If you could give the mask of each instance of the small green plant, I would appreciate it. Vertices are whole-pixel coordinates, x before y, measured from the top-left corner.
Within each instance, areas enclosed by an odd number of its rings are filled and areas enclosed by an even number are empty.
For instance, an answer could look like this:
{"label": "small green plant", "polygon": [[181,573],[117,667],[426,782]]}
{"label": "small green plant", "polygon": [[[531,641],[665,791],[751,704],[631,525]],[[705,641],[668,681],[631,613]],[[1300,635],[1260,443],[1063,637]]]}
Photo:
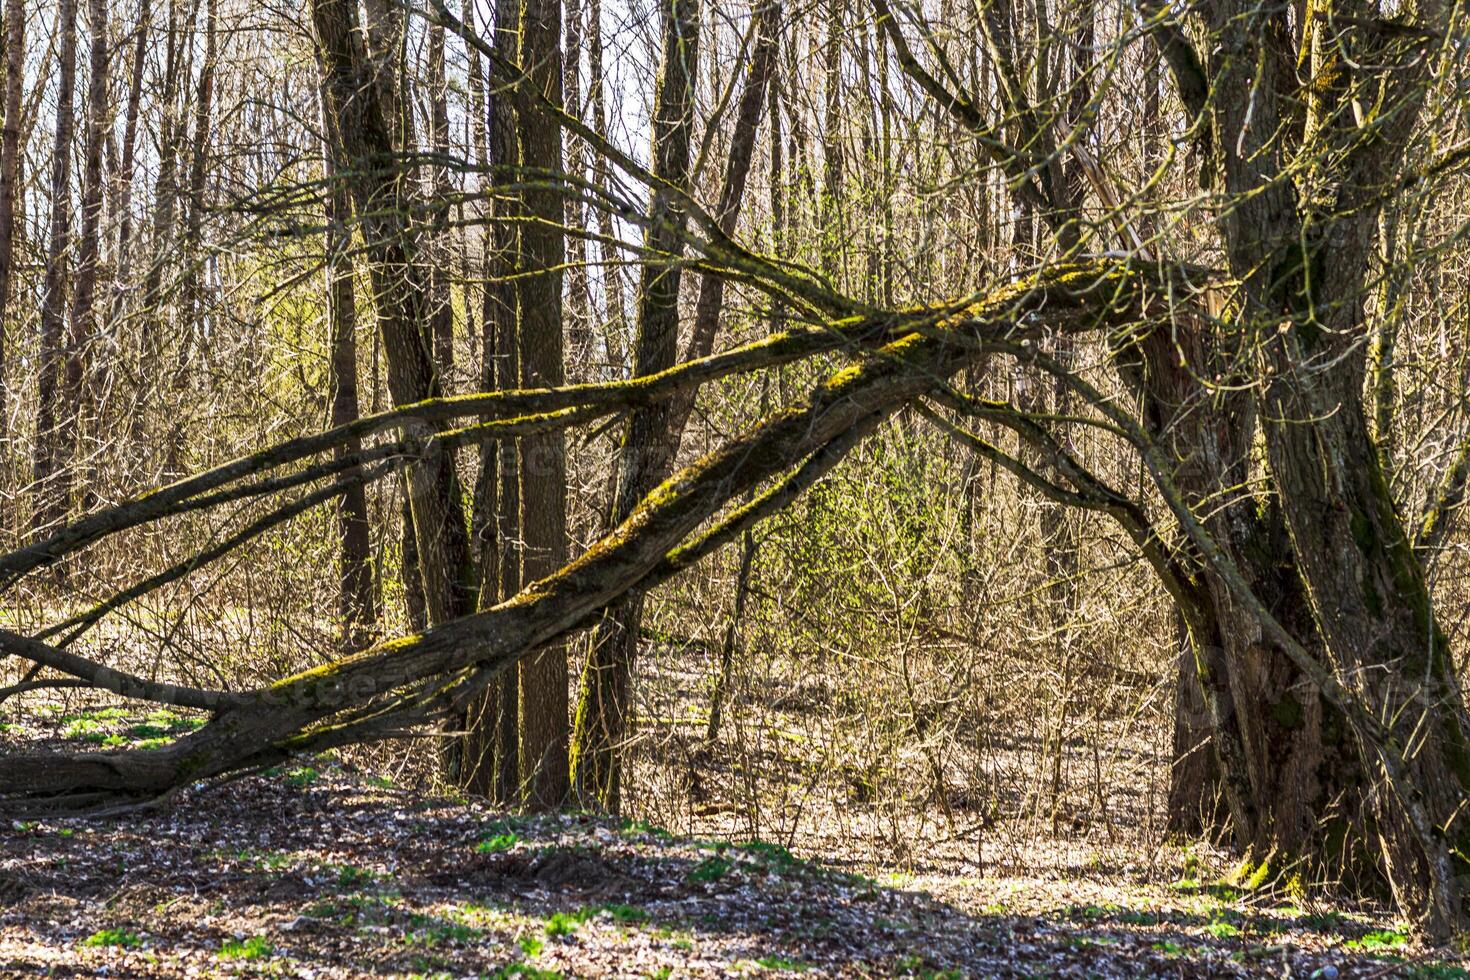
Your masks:
{"label": "small green plant", "polygon": [[476,852],[482,854],[494,854],[508,851],[514,847],[520,840],[519,836],[512,832],[506,832],[481,841],[475,847]]}
{"label": "small green plant", "polygon": [[502,967],[490,975],[491,980],[507,980],[514,977],[523,980],[562,980],[563,975],[559,971],[540,968],[521,962],[516,962]]}
{"label": "small green plant", "polygon": [[257,936],[245,940],[235,939],[226,940],[221,946],[218,956],[223,959],[255,960],[271,957],[273,949],[269,941],[265,937]]}
{"label": "small green plant", "polygon": [[377,880],[378,876],[373,870],[350,865],[325,865],[324,870],[335,873],[336,881],[339,886],[346,888],[352,888],[371,883]]}
{"label": "small green plant", "polygon": [[424,916],[413,916],[410,922],[417,928],[412,940],[430,946],[446,943],[465,944],[476,941],[482,934],[480,929],[462,923],[440,920]]}
{"label": "small green plant", "polygon": [[143,945],[143,940],[140,936],[122,929],[110,928],[97,931],[82,940],[81,945],[85,947],[117,947],[129,949],[138,948]]}
{"label": "small green plant", "polygon": [[628,820],[623,823],[621,830],[626,834],[643,834],[661,840],[670,840],[673,835],[667,830],[652,824],[646,820],[641,819],[637,820]]}
{"label": "small green plant", "polygon": [[1180,945],[1171,941],[1163,940],[1153,944],[1153,948],[1166,954],[1172,956],[1178,956],[1183,954],[1184,948]]}
{"label": "small green plant", "polygon": [[555,913],[548,918],[545,927],[546,935],[554,937],[569,936],[575,933],[580,925],[594,916],[598,910],[594,908],[583,908],[573,912],[565,913],[561,912]]}
{"label": "small green plant", "polygon": [[1390,929],[1370,932],[1357,939],[1348,941],[1343,946],[1348,949],[1359,950],[1370,952],[1393,949],[1406,945],[1409,940],[1408,935],[1402,931]]}
{"label": "small green plant", "polygon": [[780,845],[759,840],[755,840],[738,845],[739,849],[755,857],[771,871],[779,873],[786,873],[801,868],[805,863],[792,855],[788,849]]}
{"label": "small green plant", "polygon": [[698,863],[689,873],[688,879],[693,882],[707,883],[716,881],[722,878],[732,869],[733,865],[728,859],[718,856],[711,856]]}
{"label": "small green plant", "polygon": [[291,769],[286,775],[285,784],[295,788],[302,788],[312,785],[320,778],[320,773],[314,768],[307,766]]}
{"label": "small green plant", "polygon": [[636,906],[620,904],[603,905],[596,911],[608,913],[616,923],[634,923],[646,921],[649,916],[645,910]]}
{"label": "small green plant", "polygon": [[1206,933],[1217,939],[1227,939],[1239,937],[1241,933],[1239,927],[1232,923],[1223,919],[1211,922],[1205,929]]}
{"label": "small green plant", "polygon": [[520,938],[518,943],[523,953],[526,957],[533,957],[540,954],[544,947],[544,943],[539,937],[528,935]]}
{"label": "small green plant", "polygon": [[772,955],[759,958],[754,961],[764,969],[803,972],[811,969],[811,965],[801,961],[792,960],[779,956]]}

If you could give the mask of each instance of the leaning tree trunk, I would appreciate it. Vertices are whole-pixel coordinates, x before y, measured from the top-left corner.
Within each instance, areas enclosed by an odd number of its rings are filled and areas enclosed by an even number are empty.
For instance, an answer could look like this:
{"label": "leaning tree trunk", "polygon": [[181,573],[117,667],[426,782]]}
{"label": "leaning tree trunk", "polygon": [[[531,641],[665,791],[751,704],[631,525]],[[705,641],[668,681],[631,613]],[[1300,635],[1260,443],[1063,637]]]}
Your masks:
{"label": "leaning tree trunk", "polygon": [[[675,191],[687,192],[698,55],[699,0],[670,0],[663,17],[661,58],[652,128],[653,173],[662,183],[651,189],[645,250],[649,255],[641,276],[634,376],[652,375],[673,365],[677,355],[680,270],[685,214]],[[629,686],[642,615],[643,594],[636,589],[607,611],[594,632],[578,703],[573,761],[578,794],[583,801],[616,812],[619,806],[621,750],[629,731]],[[670,430],[670,412],[667,403],[634,410],[624,430],[613,509],[613,521],[619,524],[670,471],[676,446]]]}

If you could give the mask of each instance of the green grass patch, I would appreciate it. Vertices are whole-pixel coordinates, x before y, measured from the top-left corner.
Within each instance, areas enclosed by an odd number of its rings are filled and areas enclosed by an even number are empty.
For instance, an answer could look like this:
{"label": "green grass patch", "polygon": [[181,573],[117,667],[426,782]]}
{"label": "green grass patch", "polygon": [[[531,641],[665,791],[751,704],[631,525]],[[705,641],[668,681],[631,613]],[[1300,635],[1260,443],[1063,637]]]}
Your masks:
{"label": "green grass patch", "polygon": [[256,936],[244,940],[236,939],[231,939],[224,942],[217,955],[222,959],[243,960],[254,960],[268,958],[273,955],[273,948],[268,940],[264,937]]}
{"label": "green grass patch", "polygon": [[719,880],[727,875],[733,868],[732,862],[722,856],[711,856],[700,861],[688,874],[688,880],[694,882],[707,883]]}
{"label": "green grass patch", "polygon": [[622,904],[610,904],[597,907],[596,912],[609,914],[616,923],[627,924],[645,922],[648,918],[648,913],[640,907]]}
{"label": "green grass patch", "polygon": [[285,781],[287,785],[296,788],[302,788],[312,785],[320,779],[321,775],[315,768],[308,766],[301,766],[293,769],[286,773]]}
{"label": "green grass patch", "polygon": [[87,947],[115,947],[129,949],[140,948],[145,941],[138,935],[122,929],[110,928],[97,931],[82,940],[80,945]]}
{"label": "green grass patch", "polygon": [[1347,941],[1343,947],[1347,949],[1371,952],[1395,949],[1407,945],[1409,938],[1406,932],[1390,929],[1369,932],[1359,938]]}
{"label": "green grass patch", "polygon": [[812,968],[810,964],[801,961],[788,959],[780,956],[772,955],[758,958],[754,962],[765,969],[804,972]]}
{"label": "green grass patch", "polygon": [[520,837],[513,832],[505,832],[481,841],[475,845],[475,852],[482,854],[494,854],[509,851],[520,841]]}

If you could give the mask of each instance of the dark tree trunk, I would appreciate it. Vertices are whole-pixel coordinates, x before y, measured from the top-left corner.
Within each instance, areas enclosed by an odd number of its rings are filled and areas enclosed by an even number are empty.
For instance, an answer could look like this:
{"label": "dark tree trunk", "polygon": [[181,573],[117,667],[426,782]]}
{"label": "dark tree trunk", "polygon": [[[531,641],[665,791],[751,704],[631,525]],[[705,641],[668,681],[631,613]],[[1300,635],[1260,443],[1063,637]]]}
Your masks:
{"label": "dark tree trunk", "polygon": [[[16,215],[22,122],[22,94],[24,86],[25,39],[25,0],[7,0],[4,15],[6,63],[3,130],[0,134],[0,423],[9,431],[9,390],[5,379],[6,351],[3,324],[7,323],[10,301],[13,291],[13,275]],[[7,434],[0,446],[9,441]]]}
{"label": "dark tree trunk", "polygon": [[[341,138],[330,135],[324,147],[324,174],[327,184],[324,201],[325,234],[324,241],[329,357],[330,425],[337,428],[359,418],[356,302],[353,263],[351,256],[350,194],[334,157]],[[371,527],[364,484],[350,486],[342,497],[336,515],[338,546],[338,615],[341,622],[343,650],[350,652],[363,648],[373,640],[379,615],[377,586],[371,553]],[[351,439],[335,452],[338,459],[361,450],[361,439]],[[322,114],[324,131],[330,132],[333,122],[323,99]],[[361,476],[361,465],[345,471],[343,476]]]}
{"label": "dark tree trunk", "polygon": [[[412,173],[399,161],[393,136],[394,117],[387,111],[398,102],[384,93],[384,80],[366,54],[353,0],[314,0],[312,12],[324,72],[326,103],[336,122],[330,132],[342,141],[337,154],[344,166],[366,252],[378,322],[388,365],[388,388],[396,406],[439,395],[427,325],[428,300],[417,241],[409,222],[412,211]],[[468,553],[468,536],[451,452],[440,448],[408,466],[407,481],[414,549],[429,624],[443,623],[472,609],[475,595]]]}
{"label": "dark tree trunk", "polygon": [[[454,722],[465,737],[451,741],[444,754],[447,777],[464,790],[509,806],[519,799],[518,684],[514,677],[497,679]],[[476,487],[473,527],[480,574],[479,608],[486,609],[518,592],[520,585],[520,483],[515,446],[497,441],[483,445]],[[481,323],[482,367],[481,388],[489,392],[518,386],[518,301],[513,262],[518,246],[515,202],[509,192],[493,201],[483,248],[484,286]],[[471,48],[471,94],[482,123],[476,130],[477,152],[485,164],[498,168],[519,158],[516,128],[508,98],[492,88],[488,94],[479,78],[479,52]],[[495,13],[494,46],[510,62],[516,57],[517,0],[500,0]],[[486,171],[491,188],[511,183],[505,170]]]}
{"label": "dark tree trunk", "polygon": [[[90,70],[88,93],[88,128],[84,154],[81,221],[75,288],[73,292],[61,400],[65,415],[63,431],[57,442],[59,495],[63,501],[70,501],[73,467],[79,439],[98,436],[95,416],[87,407],[92,392],[87,382],[88,358],[97,334],[94,312],[100,250],[100,228],[103,203],[103,146],[107,138],[109,83],[109,36],[106,0],[89,0]],[[87,448],[83,442],[83,453],[90,458],[98,447]]]}
{"label": "dark tree trunk", "polygon": [[[583,802],[616,812],[619,806],[621,753],[629,728],[629,685],[641,620],[643,594],[635,590],[607,610],[594,632],[577,708],[574,765],[578,795]],[[652,129],[653,173],[670,187],[687,190],[697,68],[699,29],[699,0],[671,0],[664,13],[660,65]],[[650,375],[672,366],[677,356],[680,265],[685,215],[674,193],[657,186],[651,190],[645,248],[650,254],[641,276],[634,376]],[[644,496],[666,478],[672,465],[675,446],[667,404],[634,410],[624,431],[612,514],[614,525],[627,518]]]}
{"label": "dark tree trunk", "polygon": [[58,93],[51,173],[51,209],[48,238],[47,259],[42,305],[35,446],[33,471],[34,489],[33,528],[39,530],[64,519],[68,504],[57,470],[61,457],[59,444],[66,422],[61,397],[67,281],[71,235],[71,153],[74,124],[77,0],[61,0],[58,15],[59,49]]}
{"label": "dark tree trunk", "polygon": [[[519,383],[526,388],[557,386],[563,382],[562,268],[566,247],[561,227],[566,207],[558,182],[544,175],[562,171],[561,129],[543,118],[516,114],[521,164],[542,174],[522,194],[523,209],[529,220],[521,225],[519,254],[522,273],[519,295]],[[570,800],[568,757],[568,671],[565,645],[556,643],[522,661],[519,671],[519,779],[523,805],[534,810],[560,807]],[[567,555],[565,499],[566,487],[564,435],[561,431],[519,439],[520,529],[524,544],[520,581],[530,583],[559,569]],[[558,105],[562,82],[560,0],[520,0],[520,60],[536,88]]]}

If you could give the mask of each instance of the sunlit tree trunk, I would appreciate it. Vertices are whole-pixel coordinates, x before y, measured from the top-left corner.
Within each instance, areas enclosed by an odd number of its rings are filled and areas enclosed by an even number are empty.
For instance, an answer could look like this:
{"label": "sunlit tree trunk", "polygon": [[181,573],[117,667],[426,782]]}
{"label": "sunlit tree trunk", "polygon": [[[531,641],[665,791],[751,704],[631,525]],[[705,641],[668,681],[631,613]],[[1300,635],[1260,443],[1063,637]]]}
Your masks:
{"label": "sunlit tree trunk", "polygon": [[[325,234],[324,241],[331,427],[342,426],[359,418],[355,276],[351,252],[351,204],[345,178],[335,160],[341,137],[330,135],[323,146],[325,188],[324,201]],[[338,614],[341,624],[343,650],[352,651],[368,645],[374,637],[379,616],[377,584],[371,551],[371,529],[365,487],[360,483],[346,489],[336,513],[338,556]],[[361,451],[361,439],[349,439],[336,452],[337,459]],[[324,131],[330,133],[334,123],[322,99],[322,120]],[[343,476],[361,476],[361,465],[346,470]]]}
{"label": "sunlit tree trunk", "polygon": [[107,0],[88,0],[90,42],[87,133],[84,152],[81,221],[75,285],[72,300],[61,401],[65,415],[62,433],[57,445],[59,496],[69,502],[79,440],[83,456],[90,458],[101,444],[92,404],[95,388],[88,384],[89,360],[98,333],[94,313],[100,251],[100,229],[103,205],[103,146],[106,140],[109,115],[109,34]]}
{"label": "sunlit tree trunk", "polygon": [[[518,241],[515,201],[509,174],[499,169],[487,169],[481,184],[489,192],[501,191],[487,203],[489,218],[483,244],[484,281],[481,319],[482,391],[517,387],[519,375],[517,286],[512,278]],[[519,801],[519,686],[513,671],[509,677],[495,680],[454,722],[465,737],[453,740],[445,751],[446,775],[464,790],[508,806]],[[479,605],[482,610],[518,592],[521,579],[520,486],[515,445],[497,441],[483,445],[475,492],[474,541],[480,571]],[[515,162],[518,156],[517,132],[509,98],[492,87],[488,94],[481,78],[479,51],[470,49],[472,107],[479,121],[475,128],[476,152],[486,169]],[[502,57],[512,61],[517,53],[517,0],[500,0],[494,13],[494,47]]]}

